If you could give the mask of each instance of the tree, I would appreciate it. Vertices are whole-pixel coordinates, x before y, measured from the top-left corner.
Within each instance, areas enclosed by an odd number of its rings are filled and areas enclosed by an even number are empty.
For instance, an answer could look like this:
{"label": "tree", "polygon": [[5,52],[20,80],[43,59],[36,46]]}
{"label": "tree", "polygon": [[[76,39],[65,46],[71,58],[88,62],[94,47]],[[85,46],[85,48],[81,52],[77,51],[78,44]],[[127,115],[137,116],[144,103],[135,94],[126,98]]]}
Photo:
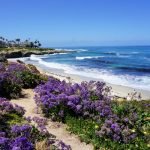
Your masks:
{"label": "tree", "polygon": [[33,48],[34,47],[34,43],[32,42],[30,42],[30,47]]}
{"label": "tree", "polygon": [[4,39],[1,35],[0,40],[0,47],[5,47],[6,46],[5,37]]}
{"label": "tree", "polygon": [[17,37],[16,42],[18,42],[18,47],[21,40],[18,38]]}
{"label": "tree", "polygon": [[43,45],[40,43],[38,43],[38,47],[41,47]]}
{"label": "tree", "polygon": [[14,40],[9,40],[1,36],[0,37],[0,47],[20,47],[24,48],[27,47],[34,48],[38,48],[42,45],[38,40],[32,41],[29,40],[31,39],[28,39],[23,42],[22,43],[20,38],[18,38]]}

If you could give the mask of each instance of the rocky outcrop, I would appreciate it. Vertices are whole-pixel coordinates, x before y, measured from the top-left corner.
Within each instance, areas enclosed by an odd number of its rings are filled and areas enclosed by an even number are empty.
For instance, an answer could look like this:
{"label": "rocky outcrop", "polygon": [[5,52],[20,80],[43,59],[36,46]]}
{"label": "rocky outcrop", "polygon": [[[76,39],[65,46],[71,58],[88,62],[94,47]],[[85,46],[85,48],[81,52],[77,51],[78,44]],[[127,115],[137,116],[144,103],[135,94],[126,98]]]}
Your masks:
{"label": "rocky outcrop", "polygon": [[6,58],[16,58],[23,57],[23,53],[20,51],[16,51],[12,52],[14,51],[11,52],[3,53],[3,56],[4,54]]}
{"label": "rocky outcrop", "polygon": [[5,56],[4,55],[0,55],[0,62],[7,62],[7,60]]}
{"label": "rocky outcrop", "polygon": [[28,69],[35,73],[40,74],[40,72],[35,66],[31,64],[28,64],[26,65]]}
{"label": "rocky outcrop", "polygon": [[25,64],[23,61],[19,60],[16,61],[21,64]]}
{"label": "rocky outcrop", "polygon": [[43,51],[37,50],[15,50],[11,51],[6,51],[0,52],[0,55],[2,55],[6,57],[7,58],[14,58],[27,57],[31,57],[29,56],[33,54],[38,55],[50,54],[59,53],[68,53],[71,51],[64,51],[60,50],[62,51],[52,50],[41,50]]}

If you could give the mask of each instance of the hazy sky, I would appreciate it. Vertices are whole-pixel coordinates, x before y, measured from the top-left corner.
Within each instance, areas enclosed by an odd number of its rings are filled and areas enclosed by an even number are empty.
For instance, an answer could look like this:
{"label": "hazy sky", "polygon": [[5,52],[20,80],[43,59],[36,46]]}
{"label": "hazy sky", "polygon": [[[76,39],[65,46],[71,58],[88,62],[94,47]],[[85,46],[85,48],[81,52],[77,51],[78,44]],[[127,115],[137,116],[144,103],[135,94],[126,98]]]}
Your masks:
{"label": "hazy sky", "polygon": [[6,37],[10,39],[17,38],[25,39],[26,38],[37,39],[41,41],[45,46],[66,46],[93,45],[150,45],[150,0],[0,0],[0,36]]}

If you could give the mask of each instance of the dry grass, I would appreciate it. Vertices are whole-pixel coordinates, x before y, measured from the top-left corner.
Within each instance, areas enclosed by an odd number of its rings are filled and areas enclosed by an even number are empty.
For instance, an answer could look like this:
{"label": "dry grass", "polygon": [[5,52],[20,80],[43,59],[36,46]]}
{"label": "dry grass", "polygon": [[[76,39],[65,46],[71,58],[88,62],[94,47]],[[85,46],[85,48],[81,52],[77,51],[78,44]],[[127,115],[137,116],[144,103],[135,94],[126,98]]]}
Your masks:
{"label": "dry grass", "polygon": [[49,146],[47,140],[42,141],[38,142],[35,144],[35,149],[38,150],[53,150],[54,149],[53,146]]}

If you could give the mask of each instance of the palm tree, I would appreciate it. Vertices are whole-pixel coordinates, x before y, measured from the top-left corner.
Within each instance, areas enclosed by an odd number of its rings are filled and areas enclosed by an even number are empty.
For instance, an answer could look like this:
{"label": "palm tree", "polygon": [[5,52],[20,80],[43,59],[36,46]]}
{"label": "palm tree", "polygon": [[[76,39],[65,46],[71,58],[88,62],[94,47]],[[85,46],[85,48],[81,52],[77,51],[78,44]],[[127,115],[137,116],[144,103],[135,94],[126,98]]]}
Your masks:
{"label": "palm tree", "polygon": [[30,42],[30,47],[33,48],[34,46],[34,42]]}
{"label": "palm tree", "polygon": [[18,47],[21,40],[18,38],[17,37],[16,42],[18,42]]}
{"label": "palm tree", "polygon": [[40,43],[38,43],[38,47],[41,47],[43,45]]}
{"label": "palm tree", "polygon": [[1,35],[0,40],[1,38],[0,43],[0,47],[5,47],[6,46],[5,37],[4,39]]}

